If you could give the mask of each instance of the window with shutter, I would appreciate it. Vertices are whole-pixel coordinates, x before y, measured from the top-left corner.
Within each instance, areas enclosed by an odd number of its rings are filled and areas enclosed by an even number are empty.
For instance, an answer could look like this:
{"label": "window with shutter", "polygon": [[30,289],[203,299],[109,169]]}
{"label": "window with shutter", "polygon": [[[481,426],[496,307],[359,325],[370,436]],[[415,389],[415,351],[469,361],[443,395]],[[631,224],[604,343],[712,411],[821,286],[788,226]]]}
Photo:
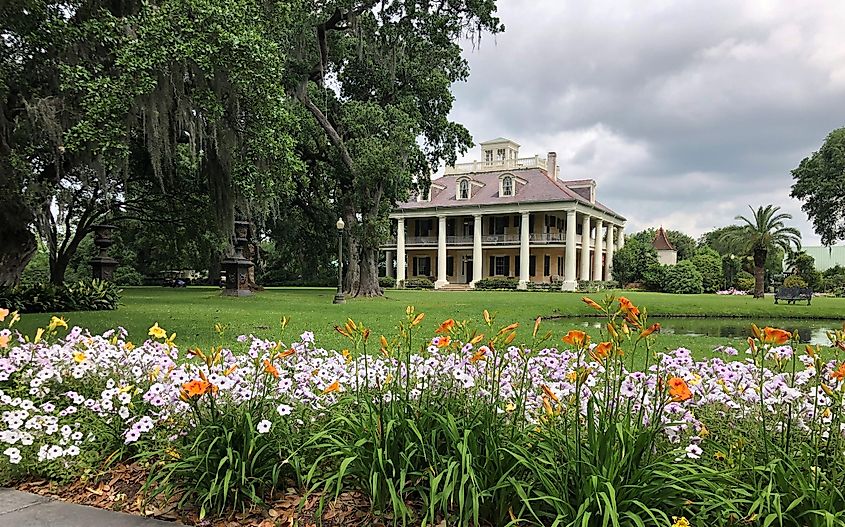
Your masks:
{"label": "window with shutter", "polygon": [[494,276],[497,274],[496,271],[496,259],[494,256],[490,256],[489,259],[489,267],[488,272],[489,276]]}
{"label": "window with shutter", "polygon": [[418,257],[414,257],[413,260],[413,266],[412,275],[414,276],[418,276]]}
{"label": "window with shutter", "polygon": [[510,269],[509,265],[510,261],[510,257],[509,256],[505,256],[504,258],[503,256],[504,262],[504,270],[503,275],[506,276],[510,276]]}
{"label": "window with shutter", "polygon": [[532,254],[529,258],[529,276],[533,276],[536,275],[536,256]]}
{"label": "window with shutter", "polygon": [[550,255],[546,254],[545,256],[544,254],[544,276],[550,276]]}
{"label": "window with shutter", "polygon": [[515,265],[514,264],[515,269],[515,273],[518,274],[520,273],[520,259],[519,255],[518,255],[514,257]]}
{"label": "window with shutter", "polygon": [[534,232],[535,220],[535,215],[529,214],[529,232],[532,233]]}
{"label": "window with shutter", "polygon": [[452,276],[454,273],[454,257],[452,256],[447,256],[446,263],[446,272],[447,276]]}

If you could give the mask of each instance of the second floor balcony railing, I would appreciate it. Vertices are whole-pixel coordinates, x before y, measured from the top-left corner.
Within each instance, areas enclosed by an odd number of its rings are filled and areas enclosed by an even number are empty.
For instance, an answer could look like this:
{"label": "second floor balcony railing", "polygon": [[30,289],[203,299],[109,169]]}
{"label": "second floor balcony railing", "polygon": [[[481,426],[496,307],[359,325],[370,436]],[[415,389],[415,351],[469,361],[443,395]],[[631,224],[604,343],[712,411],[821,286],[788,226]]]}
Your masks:
{"label": "second floor balcony railing", "polygon": [[538,156],[534,157],[485,161],[478,161],[463,163],[458,163],[453,166],[449,166],[445,167],[444,175],[448,175],[481,172],[490,172],[512,170],[531,168],[539,168],[546,169],[547,160]]}
{"label": "second floor balcony railing", "polygon": [[[520,234],[483,234],[481,237],[483,246],[496,245],[514,245],[520,243]],[[554,244],[565,243],[565,233],[529,233],[529,240],[532,245],[545,244]],[[405,243],[407,247],[417,247],[421,246],[430,247],[438,247],[438,237],[436,236],[406,236]],[[474,242],[474,235],[461,235],[459,236],[446,236],[446,245],[450,247],[457,246],[472,246]],[[387,241],[385,245],[390,246],[396,246],[396,238],[392,237]],[[576,236],[576,241],[580,240],[580,236]]]}

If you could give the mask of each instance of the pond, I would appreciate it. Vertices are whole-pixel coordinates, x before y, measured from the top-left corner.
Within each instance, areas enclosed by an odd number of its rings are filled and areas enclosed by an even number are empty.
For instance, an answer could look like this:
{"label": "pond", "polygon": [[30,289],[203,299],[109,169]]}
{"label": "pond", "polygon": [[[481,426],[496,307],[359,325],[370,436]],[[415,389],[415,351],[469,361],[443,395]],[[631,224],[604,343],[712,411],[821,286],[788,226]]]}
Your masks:
{"label": "pond", "polygon": [[[741,318],[696,318],[659,318],[655,317],[654,321],[660,321],[662,333],[686,336],[704,336],[728,338],[745,338],[749,336],[751,325],[756,322],[762,328],[763,324],[798,332],[801,343],[828,345],[827,332],[842,328],[842,323],[835,320],[779,319],[763,321]],[[599,329],[604,325],[600,318],[566,318],[558,320],[572,327],[579,327]]]}

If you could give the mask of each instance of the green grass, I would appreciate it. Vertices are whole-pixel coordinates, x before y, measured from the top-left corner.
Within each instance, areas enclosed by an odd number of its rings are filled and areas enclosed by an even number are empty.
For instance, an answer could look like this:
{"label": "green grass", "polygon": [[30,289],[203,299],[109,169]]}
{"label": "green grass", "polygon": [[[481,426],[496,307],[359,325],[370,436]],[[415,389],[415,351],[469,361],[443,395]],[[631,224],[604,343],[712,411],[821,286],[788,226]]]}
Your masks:
{"label": "green grass", "polygon": [[[146,338],[147,330],[155,321],[168,331],[177,333],[177,344],[206,347],[221,342],[213,327],[217,322],[227,326],[226,338],[231,339],[240,334],[278,338],[280,334],[280,319],[286,315],[291,321],[284,336],[286,342],[306,330],[314,331],[319,346],[337,348],[344,345],[342,337],[333,330],[334,326],[350,317],[367,325],[377,334],[391,334],[408,304],[427,314],[422,330],[432,332],[445,318],[480,321],[482,311],[487,308],[502,323],[519,322],[526,339],[536,317],[561,317],[546,322],[544,326],[555,330],[555,343],[568,329],[584,326],[584,317],[596,313],[581,302],[582,294],[513,292],[476,292],[388,291],[385,298],[349,300],[346,305],[332,305],[334,289],[302,288],[269,289],[252,297],[240,298],[221,297],[217,288],[169,289],[154,286],[124,289],[121,306],[117,311],[65,313],[69,322],[98,333],[121,325],[129,330],[131,339],[138,342]],[[680,316],[737,317],[752,319],[760,325],[779,322],[789,328],[789,323],[781,319],[825,319],[837,327],[845,317],[845,298],[815,298],[812,305],[775,305],[771,297],[764,299],[710,295],[675,295],[640,292],[624,292],[636,305],[647,307],[651,321]],[[658,340],[661,348],[687,347],[701,357],[718,345],[738,345],[742,338],[673,335],[665,334]],[[49,322],[50,314],[23,315],[18,328],[27,335]],[[594,337],[598,337],[598,329],[589,329]],[[603,293],[591,295],[598,300]]]}

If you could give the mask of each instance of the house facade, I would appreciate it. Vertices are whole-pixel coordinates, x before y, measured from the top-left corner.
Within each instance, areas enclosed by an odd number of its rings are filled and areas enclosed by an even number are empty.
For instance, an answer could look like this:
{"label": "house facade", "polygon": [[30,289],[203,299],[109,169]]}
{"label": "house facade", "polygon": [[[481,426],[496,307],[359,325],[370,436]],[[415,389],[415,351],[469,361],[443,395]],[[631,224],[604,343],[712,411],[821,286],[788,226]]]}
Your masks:
{"label": "house facade", "polygon": [[537,157],[519,158],[519,144],[504,138],[481,143],[482,160],[447,167],[443,176],[432,181],[429,194],[416,196],[399,206],[390,216],[395,236],[384,247],[387,274],[396,278],[399,288],[407,278],[425,277],[433,280],[437,289],[456,284],[467,284],[470,288],[481,278],[500,277],[519,279],[519,288],[526,289],[530,282],[547,282],[566,290],[575,290],[578,281],[609,280],[614,251],[623,245],[624,218],[596,200],[596,183],[592,180],[567,181],[560,178],[554,151],[545,158]]}

